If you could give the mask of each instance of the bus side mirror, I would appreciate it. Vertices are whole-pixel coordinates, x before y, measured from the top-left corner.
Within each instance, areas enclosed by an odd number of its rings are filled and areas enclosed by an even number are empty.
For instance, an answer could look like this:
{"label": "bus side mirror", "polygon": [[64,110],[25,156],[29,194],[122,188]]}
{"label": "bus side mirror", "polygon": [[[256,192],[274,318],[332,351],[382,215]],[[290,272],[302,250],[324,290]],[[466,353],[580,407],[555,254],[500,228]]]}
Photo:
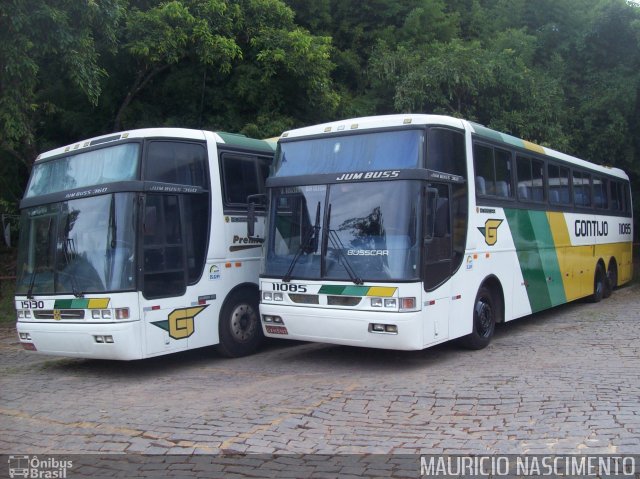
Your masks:
{"label": "bus side mirror", "polygon": [[255,234],[255,224],[257,220],[256,209],[257,204],[265,206],[266,202],[266,194],[254,194],[247,197],[248,210],[247,219],[247,237],[252,240],[259,241],[264,241],[264,238],[256,237]]}

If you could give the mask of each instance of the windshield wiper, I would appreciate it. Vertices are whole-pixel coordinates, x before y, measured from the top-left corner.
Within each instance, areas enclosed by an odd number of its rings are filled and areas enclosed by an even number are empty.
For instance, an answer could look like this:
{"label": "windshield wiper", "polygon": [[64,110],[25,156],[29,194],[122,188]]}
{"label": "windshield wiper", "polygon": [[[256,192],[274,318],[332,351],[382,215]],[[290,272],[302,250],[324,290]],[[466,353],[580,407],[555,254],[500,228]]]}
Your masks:
{"label": "windshield wiper", "polygon": [[111,238],[110,245],[111,249],[115,249],[117,244],[117,225],[115,209],[115,194],[112,194],[111,197],[109,217],[109,234]]}
{"label": "windshield wiper", "polygon": [[38,272],[38,268],[34,267],[34,269],[31,275],[29,286],[27,293],[27,297],[28,299],[32,299],[34,298],[33,294],[33,290],[35,282],[35,278],[36,278]]}
{"label": "windshield wiper", "polygon": [[[364,282],[356,272],[344,253],[345,248],[336,231],[329,228],[328,231],[328,240],[331,241],[333,248],[337,251],[338,259],[342,264],[353,283],[357,285],[362,285]],[[327,224],[328,226],[330,224],[331,212],[331,204],[328,205]]]}
{"label": "windshield wiper", "polygon": [[[65,261],[68,268],[71,264],[73,259],[77,257],[77,253],[75,247],[75,243],[74,239],[66,237],[63,252]],[[74,273],[72,270],[69,274],[69,276],[71,283],[73,295],[77,298],[83,298],[84,294],[79,290]]]}
{"label": "windshield wiper", "polygon": [[283,282],[289,282],[291,279],[291,275],[296,264],[303,253],[311,254],[316,252],[318,247],[318,240],[320,228],[320,202],[317,203],[314,227],[309,229],[305,237],[299,246],[293,259],[292,260],[286,273],[283,277]]}

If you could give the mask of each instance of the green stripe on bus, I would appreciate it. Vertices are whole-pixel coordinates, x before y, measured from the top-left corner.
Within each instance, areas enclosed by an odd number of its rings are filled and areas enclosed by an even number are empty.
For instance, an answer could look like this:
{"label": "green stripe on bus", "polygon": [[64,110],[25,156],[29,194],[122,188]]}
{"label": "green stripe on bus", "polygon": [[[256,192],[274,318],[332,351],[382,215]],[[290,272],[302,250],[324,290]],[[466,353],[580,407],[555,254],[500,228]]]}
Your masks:
{"label": "green stripe on bus", "polygon": [[352,296],[367,296],[370,287],[360,286],[352,286],[330,285],[322,285],[319,291],[319,294],[335,295]]}
{"label": "green stripe on bus", "polygon": [[530,211],[529,214],[533,228],[537,241],[539,253],[551,304],[553,306],[566,303],[566,299],[558,257],[555,244],[546,212],[538,211]]}
{"label": "green stripe on bus", "polygon": [[346,286],[336,285],[322,285],[319,291],[319,294],[336,295],[342,295],[343,291],[345,290]]}
{"label": "green stripe on bus", "polygon": [[73,300],[71,299],[63,299],[59,300],[55,300],[54,307],[54,309],[72,309],[72,304]]}
{"label": "green stripe on bus", "polygon": [[505,209],[505,214],[510,227],[523,277],[527,285],[527,292],[532,312],[536,312],[565,302],[566,299],[556,251],[547,217],[545,212],[510,209]]}
{"label": "green stripe on bus", "polygon": [[104,309],[108,307],[109,302],[109,298],[77,298],[75,299],[61,299],[55,300],[54,305],[54,309]]}

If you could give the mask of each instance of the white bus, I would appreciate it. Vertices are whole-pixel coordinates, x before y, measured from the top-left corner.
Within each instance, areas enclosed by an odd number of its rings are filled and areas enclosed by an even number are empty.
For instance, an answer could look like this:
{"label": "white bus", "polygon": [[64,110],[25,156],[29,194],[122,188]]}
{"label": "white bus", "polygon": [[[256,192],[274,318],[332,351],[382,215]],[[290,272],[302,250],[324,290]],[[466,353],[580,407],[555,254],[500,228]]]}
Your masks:
{"label": "white bus", "polygon": [[266,336],[348,345],[416,351],[457,337],[470,349],[488,345],[497,322],[507,321],[583,297],[599,300],[632,277],[632,211],[628,176],[619,169],[600,166],[452,117],[410,114],[351,119],[288,131],[281,136],[267,187],[269,205],[263,265],[260,278],[262,322]]}
{"label": "white bus", "polygon": [[221,353],[230,357],[252,353],[263,339],[258,312],[258,279],[261,244],[246,237],[247,196],[264,193],[264,182],[273,158],[275,144],[234,134],[174,128],[136,130],[94,138],[41,154],[36,160],[21,206],[20,240],[17,267],[16,303],[18,336],[25,349],[51,355],[91,358],[133,360],[216,344]]}

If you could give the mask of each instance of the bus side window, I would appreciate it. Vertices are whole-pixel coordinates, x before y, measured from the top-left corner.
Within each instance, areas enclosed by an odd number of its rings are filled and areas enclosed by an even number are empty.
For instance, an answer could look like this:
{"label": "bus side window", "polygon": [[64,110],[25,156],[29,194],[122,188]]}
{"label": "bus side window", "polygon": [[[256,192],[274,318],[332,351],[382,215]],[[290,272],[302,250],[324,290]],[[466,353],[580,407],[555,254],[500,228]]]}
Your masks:
{"label": "bus side window", "polygon": [[592,205],[591,190],[591,179],[589,174],[573,170],[573,180],[574,202],[575,206],[580,207],[589,207]]}
{"label": "bus side window", "polygon": [[548,168],[548,178],[550,203],[554,205],[571,205],[571,200],[569,192],[569,172],[568,168],[563,167],[549,163]]}
{"label": "bus side window", "polygon": [[264,183],[269,173],[269,164],[266,159],[254,156],[227,153],[223,153],[222,156],[223,198],[226,206],[239,206],[242,208],[246,208],[248,196],[259,194],[264,192]]}
{"label": "bus side window", "polygon": [[473,151],[475,167],[475,173],[476,195],[484,196],[485,195],[493,195],[495,190],[494,177],[494,166],[493,149],[487,146],[479,144],[474,144]]}
{"label": "bus side window", "polygon": [[593,190],[594,206],[600,209],[604,209],[608,208],[608,190],[607,185],[608,181],[604,178],[600,177],[593,177]]}
{"label": "bus side window", "polygon": [[430,128],[427,143],[427,168],[432,170],[449,173],[467,178],[465,145],[464,140],[464,134],[458,131],[442,128]]}

